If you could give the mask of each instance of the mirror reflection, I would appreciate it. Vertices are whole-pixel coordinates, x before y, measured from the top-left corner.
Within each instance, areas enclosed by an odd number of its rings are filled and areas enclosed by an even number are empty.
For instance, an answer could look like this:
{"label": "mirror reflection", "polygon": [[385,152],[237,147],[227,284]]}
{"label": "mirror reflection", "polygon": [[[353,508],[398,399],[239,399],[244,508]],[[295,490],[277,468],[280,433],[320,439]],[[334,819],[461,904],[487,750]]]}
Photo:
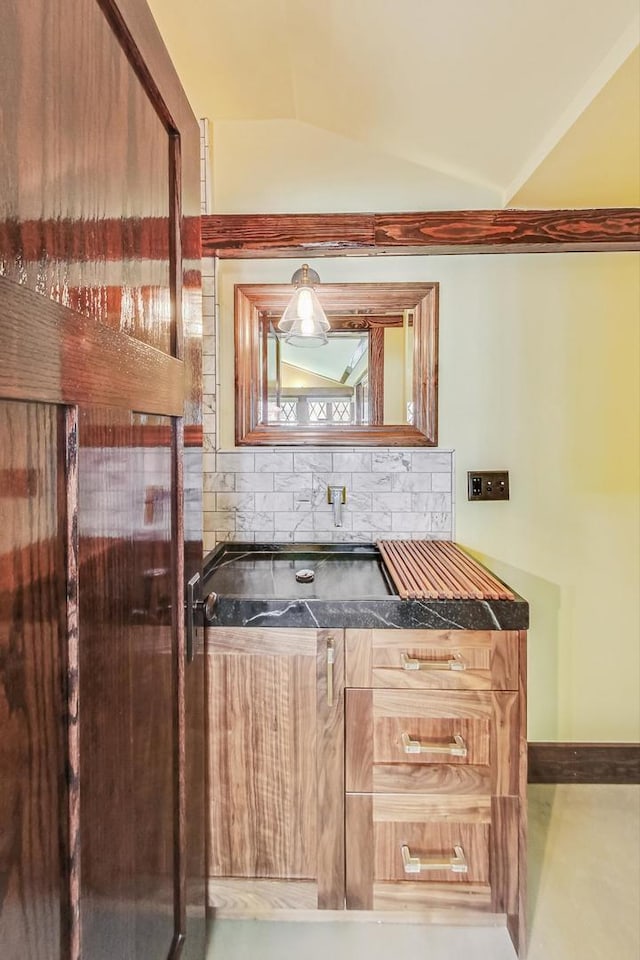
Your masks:
{"label": "mirror reflection", "polygon": [[413,316],[409,310],[404,315],[370,318],[345,319],[329,317],[331,327],[327,334],[327,342],[321,346],[306,346],[290,343],[279,329],[277,316],[265,314],[262,319],[264,327],[262,342],[266,355],[260,367],[266,374],[266,381],[262,386],[263,402],[262,423],[286,426],[411,424],[413,420]]}

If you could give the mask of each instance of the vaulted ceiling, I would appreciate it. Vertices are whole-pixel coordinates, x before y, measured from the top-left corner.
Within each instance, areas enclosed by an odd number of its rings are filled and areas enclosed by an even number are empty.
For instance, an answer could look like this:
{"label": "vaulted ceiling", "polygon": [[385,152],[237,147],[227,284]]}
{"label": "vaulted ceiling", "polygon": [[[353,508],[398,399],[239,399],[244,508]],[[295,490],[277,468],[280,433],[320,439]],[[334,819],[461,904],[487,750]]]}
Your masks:
{"label": "vaulted ceiling", "polygon": [[638,0],[379,0],[153,0],[149,2],[196,113],[212,120],[296,120],[346,137],[403,160],[498,191],[507,200],[514,195],[639,44]]}

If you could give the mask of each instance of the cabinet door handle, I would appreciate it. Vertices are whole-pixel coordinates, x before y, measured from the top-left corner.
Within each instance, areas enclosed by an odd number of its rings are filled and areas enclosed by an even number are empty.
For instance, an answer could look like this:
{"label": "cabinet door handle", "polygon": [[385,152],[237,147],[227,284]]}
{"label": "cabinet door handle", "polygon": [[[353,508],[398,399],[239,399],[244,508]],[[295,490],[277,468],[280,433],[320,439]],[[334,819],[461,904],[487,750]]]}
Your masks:
{"label": "cabinet door handle", "polygon": [[406,874],[417,874],[428,871],[449,871],[455,873],[468,873],[468,865],[462,847],[458,846],[454,846],[454,856],[449,858],[443,859],[429,858],[423,859],[411,855],[410,848],[406,845],[402,845],[401,850],[403,865],[403,869]]}
{"label": "cabinet door handle", "polygon": [[456,734],[452,742],[448,744],[426,743],[411,739],[407,732],[403,732],[401,738],[404,751],[407,754],[417,754],[428,753],[445,754],[451,756],[466,757],[468,751],[462,735]]}
{"label": "cabinet door handle", "polygon": [[421,670],[441,670],[462,671],[466,669],[466,664],[463,658],[458,654],[446,661],[440,661],[420,660],[409,656],[403,652],[400,654],[402,669],[406,671]]}
{"label": "cabinet door handle", "polygon": [[327,700],[328,706],[333,706],[334,698],[334,675],[333,675],[335,659],[335,647],[333,638],[327,639],[326,652],[327,674]]}

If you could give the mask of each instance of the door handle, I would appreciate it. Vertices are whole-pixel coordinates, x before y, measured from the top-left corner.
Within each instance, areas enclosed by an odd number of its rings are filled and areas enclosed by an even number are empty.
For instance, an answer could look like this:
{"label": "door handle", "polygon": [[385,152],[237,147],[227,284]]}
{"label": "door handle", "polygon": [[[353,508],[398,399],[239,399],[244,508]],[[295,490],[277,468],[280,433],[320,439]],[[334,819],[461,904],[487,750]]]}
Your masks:
{"label": "door handle", "polygon": [[196,612],[203,610],[203,605],[202,601],[195,593],[200,581],[200,573],[196,572],[188,581],[186,587],[186,632],[185,655],[186,661],[189,663],[194,660],[195,652],[194,647],[195,627],[196,629],[195,618]]}

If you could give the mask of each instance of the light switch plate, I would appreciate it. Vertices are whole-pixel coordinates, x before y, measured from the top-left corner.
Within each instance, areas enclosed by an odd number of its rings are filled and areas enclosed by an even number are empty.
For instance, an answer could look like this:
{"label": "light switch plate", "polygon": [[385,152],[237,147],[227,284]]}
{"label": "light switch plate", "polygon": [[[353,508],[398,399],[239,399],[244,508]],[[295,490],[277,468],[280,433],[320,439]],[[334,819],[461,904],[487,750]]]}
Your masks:
{"label": "light switch plate", "polygon": [[468,483],[468,500],[509,500],[509,476],[508,471],[469,471],[467,475]]}

